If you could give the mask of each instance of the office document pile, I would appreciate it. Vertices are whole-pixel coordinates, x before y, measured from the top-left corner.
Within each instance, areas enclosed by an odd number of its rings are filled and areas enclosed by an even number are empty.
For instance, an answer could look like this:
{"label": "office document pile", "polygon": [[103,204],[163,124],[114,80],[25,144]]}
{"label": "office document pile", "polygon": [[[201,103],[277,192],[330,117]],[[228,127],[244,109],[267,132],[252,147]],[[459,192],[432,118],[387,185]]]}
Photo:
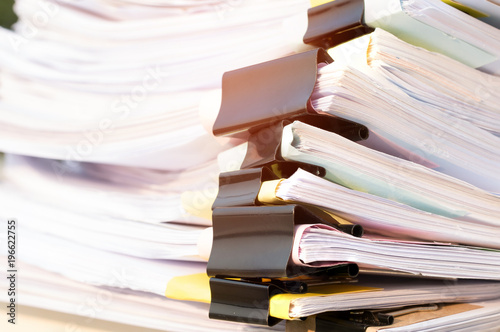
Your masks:
{"label": "office document pile", "polygon": [[[9,280],[1,279],[2,303],[55,311],[83,318],[78,322],[66,322],[66,328],[91,329],[98,320],[119,323],[132,327],[165,331],[499,331],[500,315],[500,4],[494,1],[394,0],[389,1],[225,0],[95,0],[91,1],[17,0],[14,7],[19,19],[11,31],[0,27],[0,176],[1,260],[17,274],[16,297],[8,296]],[[14,243],[7,229],[13,219],[16,225]],[[19,309],[15,321],[21,325],[24,317]]]}

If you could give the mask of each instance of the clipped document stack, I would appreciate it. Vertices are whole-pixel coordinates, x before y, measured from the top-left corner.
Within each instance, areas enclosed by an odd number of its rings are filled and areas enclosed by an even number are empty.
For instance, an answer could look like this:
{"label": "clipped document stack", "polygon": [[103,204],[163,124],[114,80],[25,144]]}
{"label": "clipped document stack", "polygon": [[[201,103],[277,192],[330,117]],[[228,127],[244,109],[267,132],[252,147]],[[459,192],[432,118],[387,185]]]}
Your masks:
{"label": "clipped document stack", "polygon": [[[392,13],[379,10],[388,3],[380,1],[335,1],[309,9],[309,1],[164,1],[152,2],[103,0],[76,2],[22,0],[15,5],[21,20],[15,32],[1,30],[0,150],[6,152],[0,185],[0,197],[6,208],[0,212],[2,220],[15,219],[19,226],[19,304],[35,307],[128,324],[132,326],[170,331],[279,330],[296,331],[367,330],[408,331],[497,328],[500,320],[500,203],[499,152],[500,114],[498,95],[499,30],[437,0],[392,1]],[[357,40],[329,51],[333,56],[351,54],[350,46],[362,51],[352,63],[334,62],[327,52],[300,42],[327,48],[364,34],[367,45]],[[213,128],[216,140],[206,128],[210,107],[219,113]],[[220,92],[223,71],[221,108],[211,104],[214,93]],[[88,307],[89,299],[97,299],[97,306]]]}
{"label": "clipped document stack", "polygon": [[[482,145],[489,153],[477,157],[479,161],[487,155],[494,161],[498,136],[457,117],[455,131],[462,125],[482,135],[487,141],[446,130],[447,118],[439,115],[453,110],[424,104],[417,96],[401,93],[395,84],[368,67],[363,70],[334,64],[325,52],[319,49],[224,73],[221,106],[214,124],[214,134],[246,137],[247,142],[222,156],[219,161],[240,169],[220,174],[218,194],[213,205],[213,242],[207,270],[212,294],[211,314],[214,318],[273,325],[277,318],[291,320],[317,314],[317,319],[329,321],[330,328],[390,325],[387,321],[355,316],[354,311],[365,309],[368,316],[381,309],[444,302],[472,301],[498,298],[500,245],[498,240],[500,199],[495,195],[445,173],[457,174],[456,169],[470,167],[479,151],[467,146]],[[442,147],[451,152],[445,168],[438,153],[417,154],[411,133],[422,136],[426,130],[443,128]],[[398,50],[426,53],[377,29],[371,36],[369,49],[376,49],[378,44],[387,41]],[[351,86],[343,83],[352,74],[367,76]],[[416,280],[410,277],[450,278],[455,281],[430,279]],[[394,122],[393,127],[375,126],[385,120]],[[335,111],[352,120],[361,120],[362,124],[336,117]],[[498,182],[491,181],[489,189],[499,191]],[[410,123],[422,123],[422,127],[404,127]],[[357,267],[353,263],[359,264],[362,272],[356,281]],[[475,180],[475,176],[462,172],[464,178]],[[327,76],[331,72],[338,69],[340,76]],[[470,282],[474,284],[472,294],[460,290],[472,288]],[[433,297],[437,289],[441,289],[438,298]],[[460,154],[469,156],[467,164]],[[368,232],[363,236],[361,225]]]}

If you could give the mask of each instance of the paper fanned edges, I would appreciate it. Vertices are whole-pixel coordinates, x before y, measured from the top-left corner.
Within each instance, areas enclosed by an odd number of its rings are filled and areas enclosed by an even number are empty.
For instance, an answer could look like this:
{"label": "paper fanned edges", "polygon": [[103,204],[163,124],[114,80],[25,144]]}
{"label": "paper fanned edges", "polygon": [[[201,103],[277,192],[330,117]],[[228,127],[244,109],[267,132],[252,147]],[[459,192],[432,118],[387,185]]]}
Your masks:
{"label": "paper fanned edges", "polygon": [[[307,114],[288,120],[283,120],[276,123],[270,123],[268,126],[257,131],[252,131],[248,138],[248,145],[246,154],[240,168],[249,168],[270,165],[276,162],[284,160],[281,154],[281,146],[284,127],[292,122],[292,120],[297,120],[327,131],[335,133],[343,137],[353,141],[357,141],[366,140],[369,136],[369,131],[367,127],[363,125],[341,118],[328,115],[312,114]],[[315,173],[310,164],[302,163],[300,167],[312,173]],[[318,172],[317,176],[325,176],[320,174]]]}
{"label": "paper fanned edges", "polygon": [[364,286],[355,284],[346,284],[341,283],[337,284],[334,284],[316,287],[303,294],[295,294],[283,293],[277,294],[271,298],[270,311],[271,316],[288,320],[292,318],[289,315],[290,307],[293,301],[300,298],[313,297],[328,295],[364,292],[375,291],[379,291],[383,289],[381,288]]}

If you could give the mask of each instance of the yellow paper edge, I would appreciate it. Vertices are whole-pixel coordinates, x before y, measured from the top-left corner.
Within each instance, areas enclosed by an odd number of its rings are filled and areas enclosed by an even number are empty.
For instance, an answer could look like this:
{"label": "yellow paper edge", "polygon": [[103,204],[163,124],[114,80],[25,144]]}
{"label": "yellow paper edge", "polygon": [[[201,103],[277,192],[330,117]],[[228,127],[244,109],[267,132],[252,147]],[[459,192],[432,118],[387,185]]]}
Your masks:
{"label": "yellow paper edge", "polygon": [[[273,296],[270,300],[270,316],[288,320],[294,319],[289,316],[291,303],[295,300],[300,298],[321,296],[372,291],[379,291],[383,288],[368,287],[352,284],[335,284],[327,286],[314,287],[313,292],[302,294],[280,294]],[[209,283],[210,279],[205,273],[174,277],[168,282],[166,287],[165,296],[170,299],[211,303],[211,296]]]}
{"label": "yellow paper edge", "polygon": [[334,2],[330,0],[310,0],[311,7],[314,7],[319,6],[330,2]]}
{"label": "yellow paper edge", "polygon": [[172,278],[167,284],[165,295],[168,298],[178,300],[202,302],[207,303],[211,303],[211,297],[209,281],[210,279],[207,275],[203,273],[181,276]]}
{"label": "yellow paper edge", "polygon": [[315,288],[313,292],[302,294],[279,294],[272,297],[270,301],[270,316],[288,320],[294,319],[289,316],[290,308],[293,301],[300,298],[322,296],[327,296],[337,294],[341,294],[383,290],[382,288],[368,287],[351,284],[336,284],[334,285],[324,286]]}
{"label": "yellow paper edge", "polygon": [[258,201],[265,204],[274,204],[272,205],[281,204],[285,204],[285,202],[276,196],[276,192],[279,185],[282,180],[283,179],[280,179],[276,180],[266,181],[261,184],[261,187],[258,194]]}
{"label": "yellow paper edge", "polygon": [[461,11],[470,15],[475,18],[488,17],[489,15],[465,5],[453,0],[440,0],[443,2]]}

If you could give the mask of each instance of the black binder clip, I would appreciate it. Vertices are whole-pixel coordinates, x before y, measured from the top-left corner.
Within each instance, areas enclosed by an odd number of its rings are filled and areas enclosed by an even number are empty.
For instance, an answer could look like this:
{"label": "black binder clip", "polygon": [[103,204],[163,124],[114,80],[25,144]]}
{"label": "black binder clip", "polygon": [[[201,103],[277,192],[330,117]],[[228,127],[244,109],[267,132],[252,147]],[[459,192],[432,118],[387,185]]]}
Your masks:
{"label": "black binder clip", "polygon": [[[242,68],[224,73],[222,84],[222,97],[220,110],[213,127],[213,133],[217,136],[231,135],[244,137],[285,120],[289,123],[295,120],[299,120],[325,129],[354,136],[350,131],[358,132],[361,130],[365,132],[361,135],[366,137],[368,130],[364,126],[351,121],[326,115],[319,115],[312,106],[311,97],[316,83],[318,63],[330,63],[334,61],[325,50],[319,48],[313,50]],[[279,133],[273,133],[268,130],[258,135],[282,136]]]}
{"label": "black binder clip", "polygon": [[302,332],[307,332],[311,331],[318,332],[329,332],[333,331],[338,332],[364,332],[370,327],[375,327],[392,325],[394,321],[394,317],[392,315],[373,310],[360,310],[357,311],[328,312],[309,317],[301,321],[287,321],[286,331]]}
{"label": "black binder clip", "polygon": [[281,206],[264,206],[217,208],[213,210],[213,240],[212,249],[207,267],[208,276],[225,277],[262,278],[289,278],[318,272],[319,268],[295,265],[291,256],[294,242],[295,225],[320,223],[334,226],[331,221],[333,218],[325,213],[321,215],[305,207],[297,205],[283,205]]}
{"label": "black binder clip", "polygon": [[327,49],[374,31],[375,30],[364,23],[364,0],[335,0],[316,7],[313,7],[308,10],[308,27],[303,39],[304,43]]}
{"label": "black binder clip", "polygon": [[[211,301],[209,315],[210,319],[216,319],[232,321],[253,324],[273,326],[282,320],[269,315],[270,303],[270,298],[275,295],[283,293],[292,293],[291,289],[283,288],[278,282],[261,282],[246,280],[234,280],[215,278],[210,278]],[[303,293],[307,291],[299,282],[293,289],[297,293]]]}
{"label": "black binder clip", "polygon": [[247,168],[261,166],[277,161],[283,160],[280,154],[280,146],[284,126],[289,124],[296,120],[301,121],[322,129],[336,133],[354,141],[368,139],[369,131],[365,126],[352,121],[333,116],[318,114],[312,106],[311,98],[316,82],[318,64],[334,62],[324,49],[316,49],[293,55],[227,72],[223,75],[221,105],[218,116],[213,127],[213,133],[217,136],[227,135],[243,137],[249,141],[249,147],[242,168]]}
{"label": "black binder clip", "polygon": [[[262,167],[222,173],[219,176],[219,191],[211,209],[232,207],[259,206],[265,205],[258,200],[261,187],[263,182],[273,180],[287,178],[300,168],[310,172],[318,176],[324,176],[325,172],[324,168],[306,164],[282,161],[284,162],[277,162]],[[322,220],[322,222],[341,231],[360,238],[364,232],[362,226],[355,224],[341,224],[335,220],[335,217],[318,208],[309,205],[306,209]],[[315,222],[312,219],[310,223]]]}
{"label": "black binder clip", "polygon": [[273,180],[287,178],[300,168],[310,172],[318,176],[323,177],[327,171],[322,167],[301,163],[278,161],[271,164],[261,167],[221,173],[219,176],[219,190],[218,195],[211,209],[219,207],[248,206],[254,206],[263,205],[258,200],[258,196],[263,182]]}
{"label": "black binder clip", "polygon": [[316,332],[327,332],[331,331],[346,332],[364,332],[367,328],[377,326],[383,326],[392,325],[394,321],[393,316],[369,310],[360,310],[358,311],[354,311],[332,312],[318,315],[316,318]]}
{"label": "black binder clip", "polygon": [[[284,127],[293,122],[290,120],[283,120],[276,123],[270,124],[268,126],[257,131],[252,131],[248,138],[248,146],[246,156],[242,163],[241,168],[246,168],[257,167],[271,164],[277,161],[283,161],[281,154],[281,144]],[[304,122],[318,128],[335,133],[353,141],[359,141],[367,139],[369,135],[369,131],[367,127],[352,121],[336,117],[325,115],[319,115],[305,114],[291,119]]]}
{"label": "black binder clip", "polygon": [[284,293],[302,294],[307,292],[309,284],[315,285],[315,281],[323,279],[328,284],[327,279],[338,271],[348,271],[357,266],[354,264],[349,264],[346,266],[335,267],[327,269],[316,279],[307,279],[307,282],[299,279],[295,280],[279,280],[275,279],[265,281],[260,278],[234,280],[234,279],[210,278],[211,303],[209,313],[209,318],[254,324],[272,326],[282,320],[269,315],[270,305],[271,296]]}
{"label": "black binder clip", "polygon": [[316,83],[317,73],[317,67],[319,63],[330,63],[334,60],[322,49],[313,50],[293,55],[227,72],[223,74],[221,107],[213,128],[213,132],[215,136],[240,134],[250,131],[254,132],[262,128],[286,119],[291,120],[299,116],[310,114],[316,114],[312,106],[310,99]]}

